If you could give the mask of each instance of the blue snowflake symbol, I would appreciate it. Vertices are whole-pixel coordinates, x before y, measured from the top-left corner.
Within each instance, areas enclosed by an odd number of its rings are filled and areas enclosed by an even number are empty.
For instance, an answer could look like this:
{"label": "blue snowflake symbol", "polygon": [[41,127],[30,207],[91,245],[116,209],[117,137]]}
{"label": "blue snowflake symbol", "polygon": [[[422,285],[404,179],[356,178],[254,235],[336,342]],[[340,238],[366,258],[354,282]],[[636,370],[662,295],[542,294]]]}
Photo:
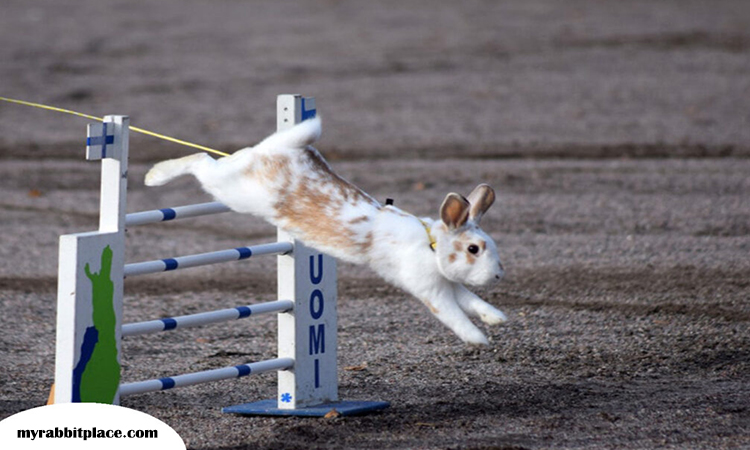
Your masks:
{"label": "blue snowflake symbol", "polygon": [[285,393],[281,395],[281,401],[286,403],[290,403],[292,399],[292,398],[291,394],[287,393]]}

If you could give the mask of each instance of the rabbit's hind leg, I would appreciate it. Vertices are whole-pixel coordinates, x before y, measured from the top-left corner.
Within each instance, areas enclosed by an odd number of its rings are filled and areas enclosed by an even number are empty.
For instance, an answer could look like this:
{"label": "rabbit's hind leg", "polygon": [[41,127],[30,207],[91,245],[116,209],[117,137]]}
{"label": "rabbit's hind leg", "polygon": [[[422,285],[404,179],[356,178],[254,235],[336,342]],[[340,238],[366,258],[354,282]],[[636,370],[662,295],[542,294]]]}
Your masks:
{"label": "rabbit's hind leg", "polygon": [[501,311],[483,300],[464,286],[457,283],[454,287],[457,302],[461,309],[471,316],[477,317],[483,322],[489,325],[495,325],[507,321],[506,315]]}
{"label": "rabbit's hind leg", "polygon": [[145,183],[148,186],[160,186],[165,184],[177,177],[188,174],[193,174],[203,165],[215,163],[215,160],[205,153],[198,153],[181,158],[164,161],[157,164],[146,174]]}

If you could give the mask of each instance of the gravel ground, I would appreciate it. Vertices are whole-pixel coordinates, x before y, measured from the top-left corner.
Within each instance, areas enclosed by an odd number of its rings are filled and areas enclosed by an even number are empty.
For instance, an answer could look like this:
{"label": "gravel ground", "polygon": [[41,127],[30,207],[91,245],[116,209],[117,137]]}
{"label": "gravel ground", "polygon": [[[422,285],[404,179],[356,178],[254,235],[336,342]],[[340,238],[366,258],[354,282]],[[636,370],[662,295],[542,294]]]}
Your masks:
{"label": "gravel ground", "polygon": [[[425,448],[430,449],[691,449],[750,448],[750,107],[750,4],[744,1],[667,1],[383,2],[98,1],[5,1],[0,9],[0,95],[62,106],[92,114],[128,114],[135,125],[228,151],[256,142],[274,129],[274,96],[295,91],[315,96],[325,124],[319,147],[338,172],[378,198],[395,197],[397,206],[415,213],[433,216],[447,191],[467,192],[482,181],[495,186],[499,200],[484,219],[484,228],[497,240],[507,273],[503,283],[479,293],[510,316],[507,325],[485,329],[493,342],[489,348],[467,348],[417,302],[360,267],[339,264],[340,391],[343,398],[391,401],[389,410],[366,416],[328,419],[248,418],[221,414],[221,407],[275,396],[275,377],[269,375],[126,398],[123,405],[149,413],[174,427],[191,449]],[[57,236],[97,228],[99,167],[82,159],[84,120],[0,103],[0,303],[6,312],[0,319],[0,419],[44,403],[53,377]],[[123,362],[126,381],[226,366],[274,357],[275,321],[272,317],[125,341]],[[273,259],[175,272],[168,285],[160,275],[126,281],[126,322],[274,299]],[[130,230],[128,261],[267,241],[276,232],[257,219],[230,214]],[[131,138],[129,212],[209,200],[189,178],[157,189],[143,187],[142,177],[153,162],[185,153],[184,148],[136,135]]]}

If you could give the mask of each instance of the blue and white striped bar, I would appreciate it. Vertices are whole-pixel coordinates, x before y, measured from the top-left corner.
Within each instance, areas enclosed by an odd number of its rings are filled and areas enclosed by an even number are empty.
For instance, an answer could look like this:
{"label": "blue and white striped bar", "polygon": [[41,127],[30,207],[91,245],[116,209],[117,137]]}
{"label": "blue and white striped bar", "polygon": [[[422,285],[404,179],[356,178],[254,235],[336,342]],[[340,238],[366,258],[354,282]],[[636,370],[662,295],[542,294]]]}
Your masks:
{"label": "blue and white striped bar", "polygon": [[142,335],[177,329],[188,328],[246,318],[251,316],[262,314],[283,312],[292,310],[295,304],[290,300],[279,300],[271,302],[242,306],[226,309],[194,314],[128,324],[122,325],[122,336],[125,337]]}
{"label": "blue and white striped bar", "polygon": [[276,243],[263,244],[250,247],[243,247],[200,254],[177,257],[136,263],[126,264],[124,270],[124,276],[130,276],[148,274],[200,266],[246,259],[252,256],[289,254],[293,249],[293,244],[290,242],[274,242]]}
{"label": "blue and white striped bar", "polygon": [[229,367],[169,377],[138,382],[121,384],[119,388],[120,397],[125,396],[171,389],[177,387],[183,387],[208,382],[242,377],[252,374],[258,374],[267,372],[291,369],[294,365],[294,360],[291,358],[276,358],[278,359],[269,360]]}
{"label": "blue and white striped bar", "polygon": [[223,213],[231,211],[229,207],[219,202],[205,203],[181,206],[170,208],[132,213],[126,215],[125,226],[135,226],[193,217]]}

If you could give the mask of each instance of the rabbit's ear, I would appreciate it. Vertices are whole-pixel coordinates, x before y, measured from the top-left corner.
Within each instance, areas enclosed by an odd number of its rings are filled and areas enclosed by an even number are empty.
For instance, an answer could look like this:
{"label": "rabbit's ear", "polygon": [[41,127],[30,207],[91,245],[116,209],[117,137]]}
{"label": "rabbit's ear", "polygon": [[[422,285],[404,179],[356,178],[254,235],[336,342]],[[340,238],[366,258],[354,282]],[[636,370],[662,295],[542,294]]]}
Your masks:
{"label": "rabbit's ear", "polygon": [[495,193],[492,187],[486,184],[480,184],[471,193],[468,198],[470,205],[469,219],[478,224],[485,212],[492,206],[496,198]]}
{"label": "rabbit's ear", "polygon": [[441,206],[440,211],[440,216],[443,222],[452,230],[456,229],[464,225],[467,221],[469,217],[469,212],[470,204],[467,199],[455,193],[449,193],[446,197]]}

